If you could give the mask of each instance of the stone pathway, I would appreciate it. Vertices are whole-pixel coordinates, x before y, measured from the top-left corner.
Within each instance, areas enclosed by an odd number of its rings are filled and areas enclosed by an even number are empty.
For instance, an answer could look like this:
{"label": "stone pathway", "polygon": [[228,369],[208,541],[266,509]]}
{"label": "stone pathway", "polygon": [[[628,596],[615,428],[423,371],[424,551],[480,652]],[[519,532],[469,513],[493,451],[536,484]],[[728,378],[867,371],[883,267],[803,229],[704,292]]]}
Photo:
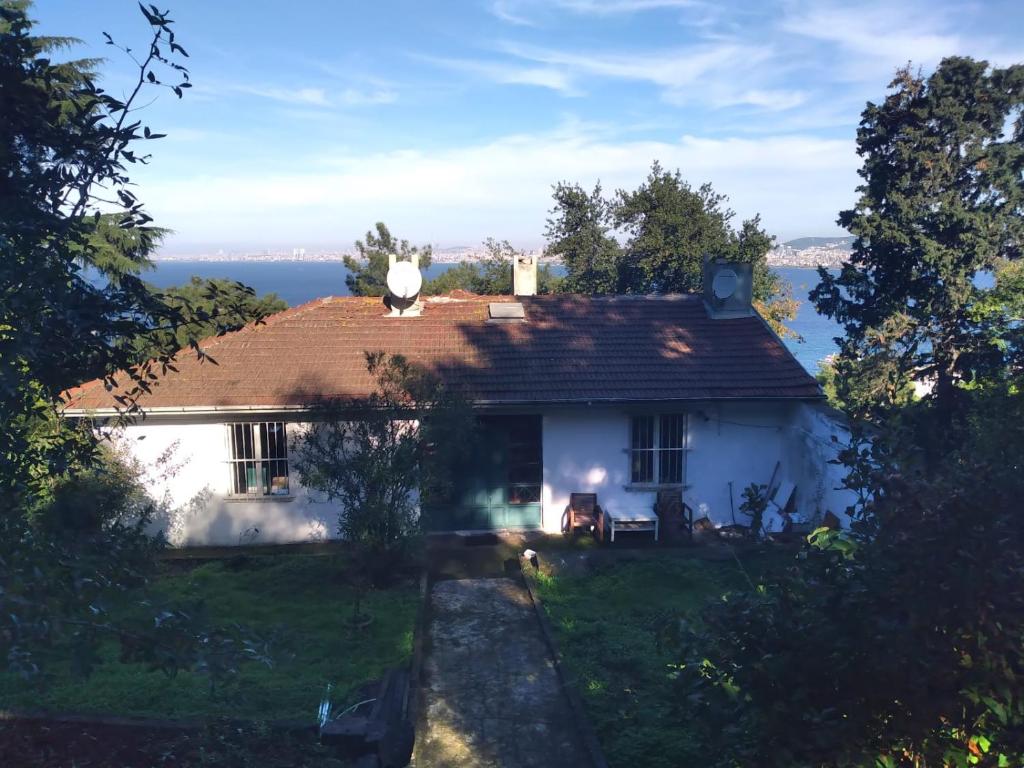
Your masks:
{"label": "stone pathway", "polygon": [[418,729],[414,763],[417,768],[472,766],[483,768],[517,768],[583,766],[589,764],[528,594],[519,583],[507,578],[467,579],[436,582],[431,594],[432,619],[428,649],[422,664],[426,726]]}

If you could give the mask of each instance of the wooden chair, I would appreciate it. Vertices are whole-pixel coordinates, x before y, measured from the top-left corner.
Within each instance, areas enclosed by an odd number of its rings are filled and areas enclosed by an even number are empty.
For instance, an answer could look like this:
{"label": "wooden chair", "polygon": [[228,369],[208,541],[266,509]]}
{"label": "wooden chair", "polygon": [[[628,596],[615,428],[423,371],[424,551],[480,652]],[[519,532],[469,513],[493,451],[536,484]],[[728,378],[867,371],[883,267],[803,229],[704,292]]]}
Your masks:
{"label": "wooden chair", "polygon": [[566,532],[571,535],[576,529],[581,527],[593,532],[599,541],[604,541],[604,512],[597,503],[597,495],[593,493],[571,493],[567,514],[568,518]]}
{"label": "wooden chair", "polygon": [[666,489],[658,491],[654,509],[659,518],[661,529],[665,532],[666,540],[671,540],[685,532],[689,540],[693,540],[693,509],[683,500],[682,489]]}

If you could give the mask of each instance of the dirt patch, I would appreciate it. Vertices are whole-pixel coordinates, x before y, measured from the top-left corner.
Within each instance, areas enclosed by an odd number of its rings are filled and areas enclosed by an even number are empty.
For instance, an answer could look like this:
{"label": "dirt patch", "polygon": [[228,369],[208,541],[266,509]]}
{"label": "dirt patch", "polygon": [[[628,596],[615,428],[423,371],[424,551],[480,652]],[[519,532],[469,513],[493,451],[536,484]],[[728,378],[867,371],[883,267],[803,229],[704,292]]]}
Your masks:
{"label": "dirt patch", "polygon": [[205,726],[183,728],[174,726],[144,725],[127,721],[120,723],[83,722],[29,718],[0,720],[0,752],[4,766],[46,768],[181,768],[199,765],[240,767],[254,765],[276,768],[310,765],[339,767],[343,764],[317,743],[316,731],[279,731],[256,725],[247,726],[234,723],[217,723]]}

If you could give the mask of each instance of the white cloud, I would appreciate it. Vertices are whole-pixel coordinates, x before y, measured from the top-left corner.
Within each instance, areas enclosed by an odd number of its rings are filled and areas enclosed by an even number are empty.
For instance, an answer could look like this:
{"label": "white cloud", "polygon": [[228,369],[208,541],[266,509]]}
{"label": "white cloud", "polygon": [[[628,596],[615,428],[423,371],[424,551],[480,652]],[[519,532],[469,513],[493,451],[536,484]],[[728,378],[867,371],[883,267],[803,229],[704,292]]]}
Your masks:
{"label": "white cloud", "polygon": [[323,109],[338,107],[349,107],[368,106],[395,103],[398,98],[397,91],[388,84],[380,83],[369,83],[364,87],[350,86],[335,88],[316,86],[305,86],[289,87],[258,83],[214,83],[197,85],[194,89],[203,101],[207,101],[230,94],[252,96],[286,105]]}
{"label": "white cloud", "polygon": [[530,85],[550,89],[571,96],[579,95],[579,91],[574,85],[569,73],[558,68],[542,66],[525,66],[514,63],[468,59],[458,59],[423,55],[416,58],[443,68],[464,73],[499,84]]}
{"label": "white cloud", "polygon": [[933,62],[959,47],[961,38],[954,34],[944,34],[930,30],[934,13],[910,13],[891,4],[867,7],[815,5],[794,13],[782,22],[782,29],[791,33],[833,43],[839,47],[861,54],[890,61],[905,61],[909,59],[922,62]]}
{"label": "white cloud", "polygon": [[543,11],[560,10],[579,15],[602,16],[625,15],[657,10],[690,8],[705,5],[701,0],[544,0],[540,3],[536,0],[495,0],[491,5],[491,12],[498,18],[511,24],[522,26],[534,26],[535,23],[528,13],[532,11]]}
{"label": "white cloud", "polygon": [[803,91],[778,89],[753,89],[740,92],[720,102],[723,107],[734,104],[743,104],[761,107],[766,109],[783,111],[794,108],[803,104],[807,101],[807,96]]}
{"label": "white cloud", "polygon": [[629,14],[655,10],[693,7],[703,5],[699,0],[554,0],[555,5],[575,13],[591,15],[606,15]]}
{"label": "white cloud", "polygon": [[786,110],[803,103],[807,97],[801,90],[750,86],[771,74],[774,51],[767,45],[749,45],[733,41],[728,41],[653,52],[574,52],[506,42],[499,46],[500,50],[510,55],[564,72],[566,78],[574,82],[589,77],[645,82],[661,87],[664,100],[672,104],[707,103],[715,107],[747,105],[769,110]]}
{"label": "white cloud", "polygon": [[546,134],[509,136],[477,145],[429,151],[414,148],[366,155],[326,155],[299,162],[294,173],[213,174],[171,181],[164,176],[142,184],[149,209],[159,223],[177,231],[167,248],[188,243],[222,246],[224,232],[246,232],[249,245],[304,243],[345,247],[373,221],[385,220],[405,237],[444,244],[471,242],[489,235],[507,237],[523,245],[538,245],[550,202],[550,185],[560,180],[577,181],[588,187],[600,178],[606,190],[635,187],[644,178],[654,158],[670,169],[678,167],[693,185],[711,181],[717,190],[730,196],[732,205],[744,218],[760,211],[768,228],[784,236],[832,230],[837,211],[853,202],[857,162],[852,141],[800,136],[779,136],[725,139],[685,136],[676,141],[618,141],[579,128]]}
{"label": "white cloud", "polygon": [[326,91],[322,88],[302,87],[293,89],[265,86],[235,85],[230,86],[230,90],[240,93],[252,95],[288,104],[299,104],[313,106],[330,106]]}
{"label": "white cloud", "polygon": [[521,4],[515,0],[495,0],[491,5],[491,11],[498,19],[511,24],[519,26],[532,26],[535,24],[530,19],[514,10]]}
{"label": "white cloud", "polygon": [[989,60],[1000,66],[1020,61],[1024,50],[1011,51],[990,38],[969,34],[963,18],[953,19],[949,12],[931,2],[876,3],[854,5],[816,4],[790,6],[780,25],[780,29],[787,33],[831,45],[845,79],[875,81],[893,73],[894,69],[910,61],[916,66],[933,67],[944,57],[954,55],[968,55]]}
{"label": "white cloud", "polygon": [[[576,96],[593,81],[614,80],[648,83],[660,89],[663,101],[674,106],[704,105],[714,108],[745,106],[764,112],[784,112],[816,103],[840,101],[862,105],[867,98],[879,98],[895,70],[909,61],[927,71],[947,55],[968,55],[1004,66],[1024,60],[1024,48],[1011,36],[979,33],[971,8],[937,5],[931,0],[871,0],[853,5],[832,0],[784,0],[743,10],[692,0],[498,0],[491,9],[514,23],[531,24],[537,19],[550,20],[552,11],[593,16],[609,16],[670,8],[685,9],[686,44],[666,49],[597,47],[586,50],[561,45],[544,47],[513,40],[498,44],[497,51],[543,68],[544,81],[522,80]],[[500,83],[506,72],[517,70],[509,63],[473,60],[464,65],[478,67],[478,74]]]}
{"label": "white cloud", "polygon": [[388,88],[379,88],[368,90],[353,88],[346,88],[337,94],[336,98],[339,103],[351,106],[390,104],[396,102],[398,97],[395,90]]}

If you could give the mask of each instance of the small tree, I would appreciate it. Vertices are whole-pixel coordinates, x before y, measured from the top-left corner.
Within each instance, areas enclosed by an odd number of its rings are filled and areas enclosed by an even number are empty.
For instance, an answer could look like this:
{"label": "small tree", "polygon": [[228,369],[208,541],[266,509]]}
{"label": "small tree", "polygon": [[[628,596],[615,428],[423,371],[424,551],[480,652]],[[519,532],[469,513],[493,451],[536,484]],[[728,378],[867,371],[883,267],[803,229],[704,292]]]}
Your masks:
{"label": "small tree", "polygon": [[[342,505],[337,532],[355,548],[360,574],[376,584],[390,577],[420,532],[419,500],[445,496],[451,484],[453,466],[471,445],[474,419],[464,400],[432,375],[399,356],[376,352],[366,354],[367,368],[377,387],[367,398],[324,404],[312,426],[294,442],[295,468],[303,485]],[[359,594],[353,612],[359,616]]]}

